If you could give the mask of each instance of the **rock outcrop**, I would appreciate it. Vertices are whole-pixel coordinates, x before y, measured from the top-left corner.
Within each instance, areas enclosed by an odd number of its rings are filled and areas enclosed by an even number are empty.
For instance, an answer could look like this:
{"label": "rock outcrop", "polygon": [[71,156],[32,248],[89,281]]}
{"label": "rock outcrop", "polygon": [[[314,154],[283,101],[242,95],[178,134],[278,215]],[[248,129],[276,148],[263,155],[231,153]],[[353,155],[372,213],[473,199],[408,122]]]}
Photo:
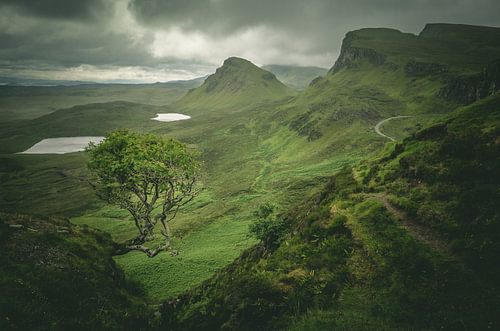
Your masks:
{"label": "rock outcrop", "polygon": [[446,73],[449,69],[444,65],[436,63],[420,62],[416,61],[412,59],[406,64],[405,68],[405,72],[407,76],[426,76]]}
{"label": "rock outcrop", "polygon": [[379,53],[375,50],[370,48],[364,48],[352,46],[352,42],[356,37],[355,32],[349,32],[344,39],[342,45],[340,54],[337,60],[332,68],[330,69],[329,74],[335,73],[344,68],[350,68],[356,65],[356,62],[363,59],[366,60],[372,64],[378,66],[384,64],[386,60],[386,55]]}
{"label": "rock outcrop", "polygon": [[453,76],[447,79],[447,84],[439,91],[438,95],[444,99],[462,104],[469,104],[494,94],[500,89],[500,59],[491,63],[479,73],[471,75]]}

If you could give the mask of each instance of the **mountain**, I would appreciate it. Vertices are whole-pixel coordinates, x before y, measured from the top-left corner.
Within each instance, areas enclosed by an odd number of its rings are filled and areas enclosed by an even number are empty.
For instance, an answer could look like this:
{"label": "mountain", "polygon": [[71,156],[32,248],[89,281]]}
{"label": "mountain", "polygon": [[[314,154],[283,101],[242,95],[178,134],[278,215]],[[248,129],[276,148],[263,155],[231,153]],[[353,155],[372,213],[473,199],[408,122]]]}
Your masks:
{"label": "mountain", "polygon": [[297,206],[280,214],[268,216],[268,229],[261,243],[246,251],[230,265],[208,281],[173,300],[166,301],[162,308],[162,330],[210,329],[251,330],[257,329],[330,330],[488,329],[497,327],[500,322],[496,309],[500,303],[498,273],[500,213],[497,206],[499,181],[500,151],[498,141],[500,133],[500,95],[497,94],[451,114],[443,121],[417,132],[400,143],[391,145],[379,155],[354,166],[347,166],[332,177],[321,191]]}
{"label": "mountain", "polygon": [[294,88],[298,90],[304,90],[310,83],[314,79],[327,73],[328,69],[318,67],[306,66],[295,66],[279,65],[272,64],[268,65],[262,66],[262,69],[266,70],[275,74],[278,79],[287,85]]}
{"label": "mountain", "polygon": [[274,74],[268,71],[261,69],[250,62],[240,58],[232,57],[225,60],[222,66],[217,69],[215,73],[209,76],[200,87],[194,89],[188,92],[186,96],[174,104],[174,107],[181,109],[209,109],[239,107],[244,107],[251,105],[283,99],[295,94],[295,92],[278,80]]}
{"label": "mountain", "polygon": [[[106,85],[129,85],[141,86],[153,85],[149,83],[135,83],[135,81],[125,80],[99,81],[100,82],[89,81],[67,80],[55,80],[47,79],[25,78],[0,76],[0,86],[26,86],[24,87],[39,86],[51,87],[58,86],[67,86],[90,85],[99,85],[103,87]],[[194,87],[201,84],[206,78],[205,76],[187,80],[175,80],[163,82],[158,82],[153,84],[162,84],[168,86],[173,86],[184,85]]]}
{"label": "mountain", "polygon": [[[497,29],[465,26],[438,28],[431,24],[419,36],[390,29],[363,29],[347,33],[340,56],[327,74],[314,80],[299,94],[283,85],[271,74],[242,59],[231,58],[199,87],[169,106],[140,105],[136,103],[116,102],[64,107],[33,120],[19,120],[1,124],[2,147],[14,151],[39,138],[73,133],[93,135],[120,127],[174,137],[197,149],[203,162],[203,192],[182,209],[172,224],[173,244],[179,255],[160,254],[153,260],[136,253],[113,257],[128,279],[139,284],[150,307],[161,307],[161,316],[156,320],[165,330],[232,329],[350,330],[471,329],[498,329],[498,271],[495,263],[498,255],[498,163],[499,107],[496,59],[500,58],[498,42],[489,38]],[[86,185],[85,152],[60,155],[0,155],[0,208],[13,212],[23,211],[71,217],[71,223],[88,226],[109,233],[114,241],[130,239],[136,231],[133,220],[127,213],[98,202],[90,187]],[[193,117],[186,121],[159,123],[149,120],[150,113],[161,112],[185,112]],[[156,83],[154,96],[162,96],[169,90]],[[71,93],[86,93],[82,86]],[[41,99],[17,98],[35,103]],[[479,40],[472,48],[470,39]]]}
{"label": "mountain", "polygon": [[[314,144],[313,150],[318,152],[314,157],[327,154],[321,149],[336,148],[343,146],[362,147],[373,143],[373,137],[367,134],[376,123],[386,118],[399,115],[416,116],[407,123],[419,121],[420,125],[429,124],[460,105],[471,103],[494,93],[500,88],[500,42],[482,43],[471,46],[466,38],[449,38],[445,36],[426,37],[427,32],[419,36],[390,29],[376,28],[378,29],[363,29],[347,33],[342,45],[340,55],[335,64],[324,77],[316,78],[305,91],[292,100],[280,106],[280,116],[290,129]],[[478,27],[458,26],[460,33],[472,32],[477,33]],[[483,33],[489,36],[498,32],[499,28],[485,28]],[[342,134],[347,128],[351,128],[348,137]],[[423,30],[429,31],[433,28],[427,27]]]}
{"label": "mountain", "polygon": [[[499,39],[492,38],[500,29],[470,26],[428,25],[420,35],[407,34],[393,29],[363,29],[347,33],[339,58],[326,75],[313,81],[305,91],[265,112],[256,120],[265,163],[259,186],[281,191],[271,200],[279,210],[268,217],[267,224],[258,223],[261,242],[246,251],[230,265],[202,284],[173,299],[166,300],[162,308],[162,328],[175,330],[194,329],[280,329],[305,330],[354,329],[358,330],[445,329],[481,329],[498,327],[500,322],[494,308],[499,305],[498,267],[491,267],[499,254],[498,182],[500,118],[500,106],[498,77]],[[413,116],[393,119],[382,126],[384,132],[398,138],[397,143],[375,133],[376,124],[399,115]],[[286,204],[301,191],[302,203]],[[316,189],[299,191],[308,185]],[[336,175],[324,181],[327,173]],[[471,45],[470,38],[480,41]]]}

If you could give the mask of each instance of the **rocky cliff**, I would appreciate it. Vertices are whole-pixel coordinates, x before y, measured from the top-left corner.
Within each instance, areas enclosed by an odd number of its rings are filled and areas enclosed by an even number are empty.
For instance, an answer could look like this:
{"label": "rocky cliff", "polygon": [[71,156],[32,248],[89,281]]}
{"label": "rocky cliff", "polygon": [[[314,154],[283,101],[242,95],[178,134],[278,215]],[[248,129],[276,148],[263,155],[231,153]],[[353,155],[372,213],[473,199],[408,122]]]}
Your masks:
{"label": "rocky cliff", "polygon": [[463,104],[468,104],[494,94],[500,89],[500,59],[491,63],[487,66],[479,73],[470,75],[452,76],[447,79],[447,84],[439,91],[438,95],[447,100],[457,102]]}

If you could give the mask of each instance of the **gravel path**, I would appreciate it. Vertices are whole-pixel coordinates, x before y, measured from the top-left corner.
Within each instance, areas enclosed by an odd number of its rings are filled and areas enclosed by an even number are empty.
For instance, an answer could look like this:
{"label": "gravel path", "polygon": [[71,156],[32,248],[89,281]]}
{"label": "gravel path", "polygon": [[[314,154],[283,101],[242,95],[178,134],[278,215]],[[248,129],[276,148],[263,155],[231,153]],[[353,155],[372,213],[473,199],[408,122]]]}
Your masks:
{"label": "gravel path", "polygon": [[380,131],[380,129],[381,125],[391,120],[396,119],[402,118],[406,118],[415,117],[413,116],[396,116],[388,118],[387,118],[377,123],[374,128],[375,132],[379,135],[392,141],[396,141],[396,139],[387,135],[386,135]]}

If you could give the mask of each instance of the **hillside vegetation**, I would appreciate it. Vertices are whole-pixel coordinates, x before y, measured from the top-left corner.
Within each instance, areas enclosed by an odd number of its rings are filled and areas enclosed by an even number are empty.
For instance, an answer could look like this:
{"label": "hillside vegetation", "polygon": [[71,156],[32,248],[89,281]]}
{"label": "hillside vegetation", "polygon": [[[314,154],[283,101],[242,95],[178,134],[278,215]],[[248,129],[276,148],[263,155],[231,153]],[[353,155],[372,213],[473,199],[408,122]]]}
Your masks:
{"label": "hillside vegetation", "polygon": [[107,234],[85,227],[76,227],[66,220],[53,218],[47,219],[39,217],[8,214],[1,213],[0,218],[0,287],[2,294],[0,301],[0,328],[4,330],[68,330],[97,330],[142,330],[149,329],[149,313],[146,305],[141,298],[141,293],[136,287],[125,280],[123,273],[116,265],[112,258],[114,244]]}
{"label": "hillside vegetation", "polygon": [[[429,24],[419,36],[390,29],[363,29],[347,33],[339,58],[326,74],[313,80],[303,92],[297,92],[279,81],[274,74],[240,58],[230,58],[201,85],[166,106],[117,101],[65,107],[35,118],[4,122],[0,128],[0,210],[70,217],[73,224],[107,232],[118,243],[134,237],[134,223],[127,213],[103,204],[94,197],[87,182],[86,153],[58,155],[29,155],[7,154],[21,151],[42,138],[69,135],[100,135],[121,128],[173,137],[200,151],[204,191],[178,214],[172,224],[173,244],[179,255],[160,254],[152,260],[137,252],[113,257],[128,279],[144,290],[143,297],[152,308],[161,304],[161,326],[166,329],[332,329],[468,329],[497,328],[498,284],[495,259],[498,255],[498,138],[500,29],[455,25]],[[192,116],[189,120],[161,124],[150,119],[157,112],[177,112]],[[398,141],[392,142],[373,131],[377,123],[398,115],[412,116],[386,122],[380,129]],[[254,212],[272,204],[274,213],[260,221]]]}
{"label": "hillside vegetation", "polygon": [[344,169],[330,179],[321,192],[296,207],[276,217],[285,222],[287,229],[276,248],[263,243],[248,250],[227,268],[202,285],[162,305],[163,329],[235,329],[242,330],[291,328],[295,330],[329,330],[333,328],[345,330],[402,329],[493,329],[499,322],[496,310],[500,302],[497,260],[500,253],[499,239],[500,215],[496,203],[498,199],[500,152],[498,138],[500,131],[500,97],[496,96],[455,112],[444,122],[418,132],[401,143],[393,144],[378,157]]}
{"label": "hillside vegetation", "polygon": [[[259,246],[245,253],[229,267],[204,284],[176,299],[167,301],[163,308],[163,325],[168,328],[189,329],[201,326],[207,329],[239,329],[295,327],[299,329],[330,329],[334,324],[340,329],[372,329],[443,328],[454,329],[485,328],[498,324],[493,307],[498,305],[497,269],[484,270],[498,254],[498,239],[495,235],[498,224],[498,211],[495,205],[498,183],[483,182],[482,178],[498,178],[498,97],[494,97],[454,112],[461,104],[473,102],[496,93],[498,76],[493,59],[500,54],[497,42],[479,42],[464,54],[455,51],[468,40],[448,39],[447,34],[430,38],[425,35],[439,26],[427,26],[421,37],[386,29],[365,29],[348,33],[340,57],[327,75],[314,81],[305,92],[277,107],[269,116],[268,135],[264,134],[263,144],[270,161],[267,167],[267,184],[293,195],[295,187],[304,185],[298,170],[309,177],[335,171],[335,161],[344,160],[353,163],[359,153],[370,154],[384,143],[372,132],[374,124],[384,118],[397,115],[416,115],[413,125],[402,135],[416,134],[403,144],[393,146],[377,161],[366,161],[353,169],[346,168],[321,194],[295,209],[281,199],[282,214],[279,218],[290,225],[289,233],[275,252]],[[450,128],[429,141],[435,130],[435,122]],[[483,34],[498,34],[498,29],[484,29]],[[471,97],[463,99],[461,91],[468,91]],[[430,317],[422,320],[422,312]],[[418,127],[431,127],[422,131]]]}
{"label": "hillside vegetation", "polygon": [[260,103],[279,100],[295,94],[295,92],[278,80],[274,74],[268,71],[259,68],[247,60],[234,57],[225,60],[222,66],[216,70],[214,74],[209,76],[200,87],[189,91],[187,95],[173,105],[174,107],[182,110],[187,109],[201,109],[206,110],[254,107]]}

